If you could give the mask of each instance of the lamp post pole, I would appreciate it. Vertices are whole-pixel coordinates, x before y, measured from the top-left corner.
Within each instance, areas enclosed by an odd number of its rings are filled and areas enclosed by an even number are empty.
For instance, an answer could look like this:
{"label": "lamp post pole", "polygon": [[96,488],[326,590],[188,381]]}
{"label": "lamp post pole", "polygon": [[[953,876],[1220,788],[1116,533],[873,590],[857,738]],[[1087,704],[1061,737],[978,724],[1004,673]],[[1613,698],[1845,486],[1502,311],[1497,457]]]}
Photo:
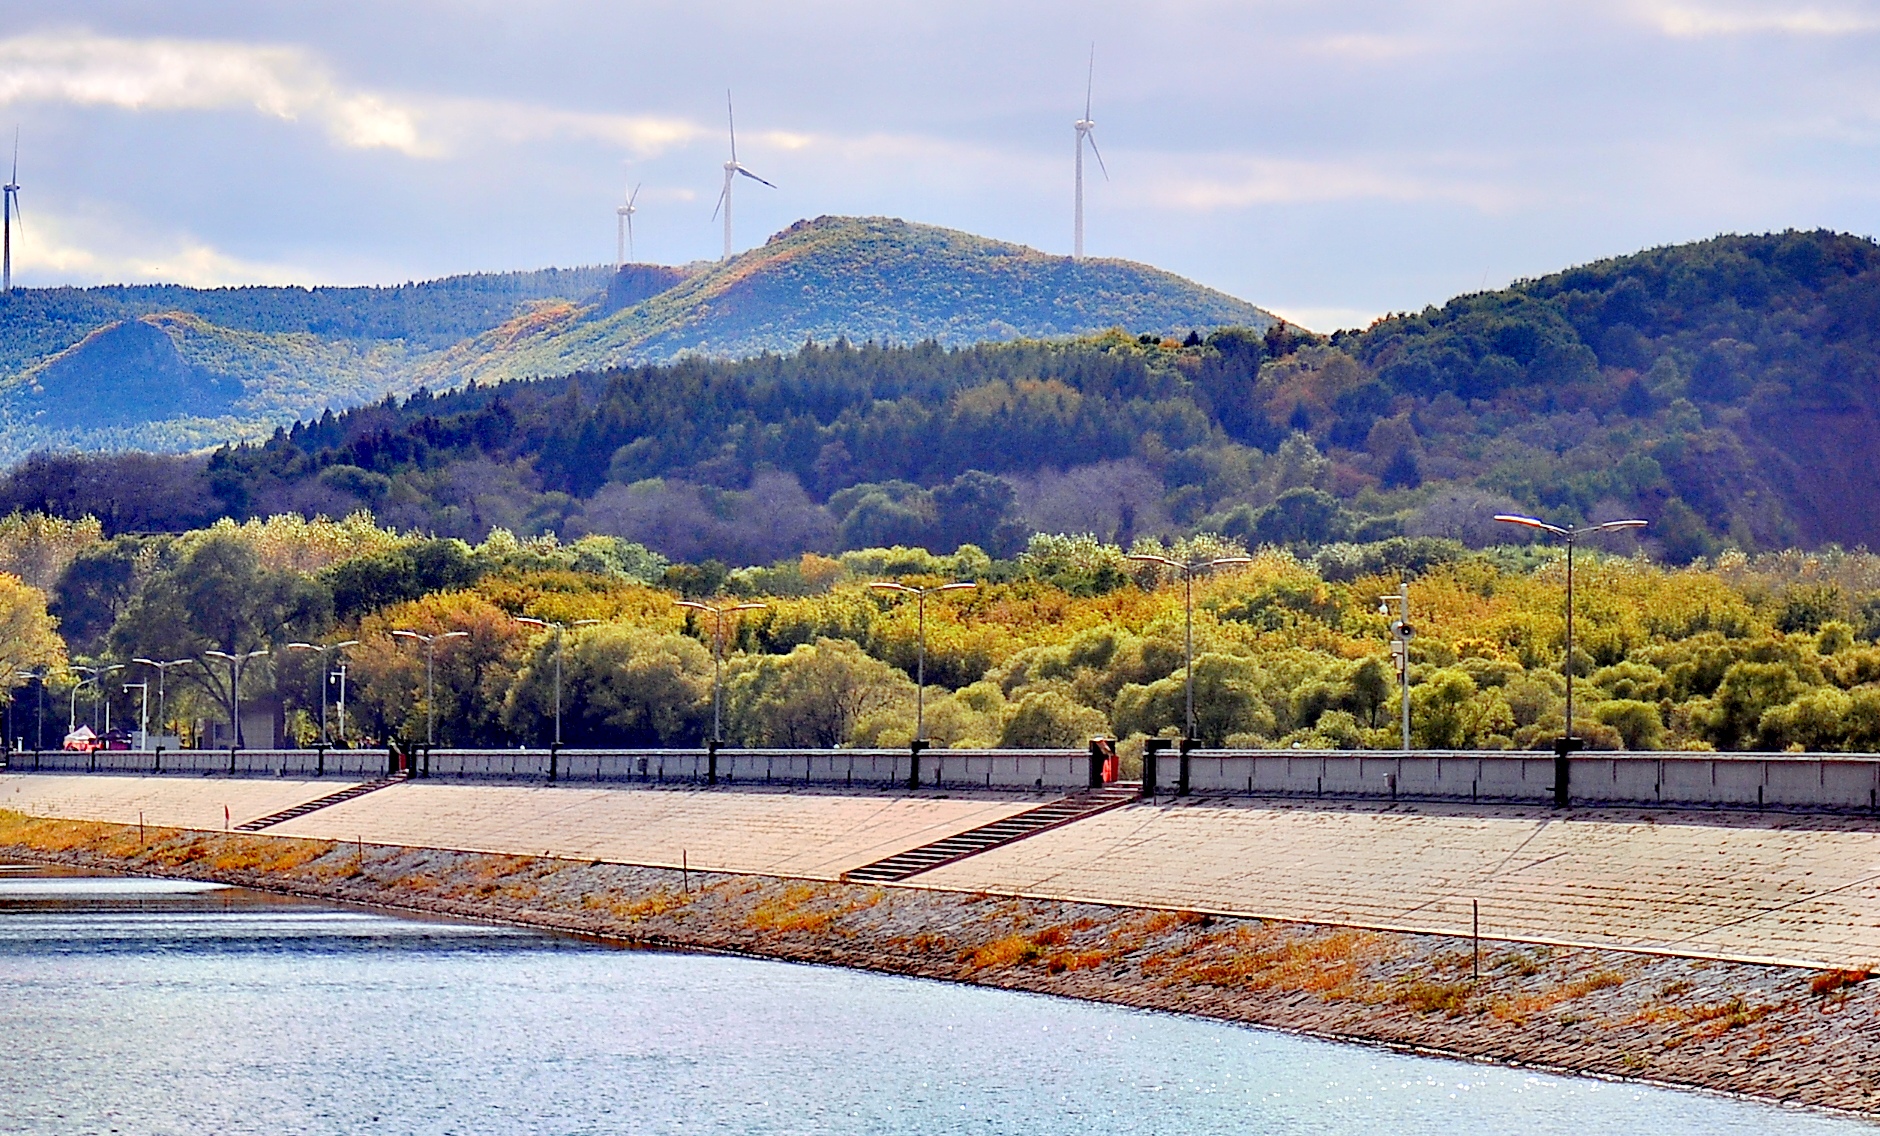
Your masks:
{"label": "lamp post pole", "polygon": [[348,665],[341,660],[336,671],[328,672],[326,678],[329,683],[336,677],[338,681],[337,711],[339,734],[342,744],[346,736],[345,715],[345,702],[348,671]]}
{"label": "lamp post pole", "polygon": [[1494,520],[1540,530],[1561,539],[1566,546],[1566,597],[1564,670],[1566,679],[1565,724],[1563,735],[1555,744],[1556,762],[1555,805],[1564,808],[1569,802],[1569,755],[1581,748],[1582,741],[1574,736],[1574,676],[1575,662],[1573,654],[1574,619],[1574,594],[1573,575],[1575,546],[1579,538],[1594,534],[1645,527],[1649,522],[1639,519],[1616,520],[1588,526],[1556,526],[1532,517],[1517,515],[1495,515]]}
{"label": "lamp post pole", "polygon": [[159,700],[158,717],[160,729],[167,724],[166,716],[165,683],[167,671],[170,667],[192,664],[198,660],[192,659],[181,659],[161,661],[145,657],[135,657],[132,662],[156,668],[158,675]]}
{"label": "lamp post pole", "polygon": [[[86,685],[95,685],[101,695],[103,691],[103,680],[109,673],[124,668],[120,663],[98,667],[83,665],[72,665],[69,669],[78,672],[84,672],[89,676],[74,687],[69,716],[68,733],[76,729],[76,701],[79,690]],[[97,721],[96,710],[98,704],[94,700],[94,726]],[[106,704],[107,723],[105,727],[108,731],[108,698]]]}
{"label": "lamp post pole", "polygon": [[[467,637],[469,633],[464,631],[453,631],[428,635],[404,629],[396,629],[391,632],[393,636],[417,640],[424,645],[426,666],[427,750],[435,746],[434,658],[437,641],[461,637]],[[427,771],[430,758],[425,758]]]}
{"label": "lamp post pole", "polygon": [[292,642],[286,645],[291,649],[316,652],[319,659],[322,676],[320,703],[320,736],[322,745],[331,745],[327,725],[327,707],[326,688],[327,682],[325,656],[328,651],[339,651],[358,644],[359,640],[347,640],[335,644],[323,645],[304,642]]}
{"label": "lamp post pole", "polygon": [[722,653],[724,634],[724,618],[727,614],[768,608],[767,604],[759,602],[743,603],[722,608],[694,601],[675,601],[675,605],[708,613],[714,616],[715,622],[713,641],[714,672],[712,749],[715,757],[716,747],[721,743]]}
{"label": "lamp post pole", "polygon": [[[562,717],[561,696],[563,665],[563,637],[568,624],[524,616],[514,616],[514,621],[547,630],[552,629],[555,637],[553,694],[554,714],[553,745],[558,748],[562,745]],[[593,625],[602,622],[596,619],[573,620],[573,626]]]}
{"label": "lamp post pole", "polygon": [[1408,592],[1407,576],[1396,593],[1379,597],[1381,615],[1391,616],[1391,603],[1399,605],[1398,617],[1390,624],[1392,654],[1400,675],[1401,725],[1401,747],[1405,752],[1411,749],[1410,675],[1409,668],[1408,643],[1413,634],[1409,621]]}
{"label": "lamp post pole", "polygon": [[[241,671],[248,662],[268,654],[268,649],[262,648],[243,653],[232,653],[216,650],[204,651],[205,656],[225,660],[229,663],[231,675],[230,701],[231,719],[231,749],[245,748],[245,740],[242,735],[239,716],[239,684]],[[235,759],[231,756],[231,769]]]}
{"label": "lamp post pole", "polygon": [[149,752],[148,728],[149,714],[148,681],[143,682],[123,684],[123,691],[128,692],[131,688],[139,689],[141,693],[140,728],[139,745],[138,752]]}
{"label": "lamp post pole", "polygon": [[926,742],[924,727],[924,685],[925,631],[924,611],[925,601],[929,594],[976,589],[977,582],[958,582],[923,588],[890,581],[877,581],[868,586],[873,589],[915,595],[917,603],[917,718],[914,742],[924,749]]}
{"label": "lamp post pole", "polygon": [[1184,742],[1191,747],[1195,740],[1195,714],[1192,664],[1193,654],[1192,585],[1197,573],[1221,566],[1251,563],[1251,558],[1246,556],[1221,557],[1184,563],[1165,556],[1150,554],[1130,554],[1126,558],[1133,561],[1159,564],[1181,573],[1184,585],[1185,627],[1184,655],[1185,719]]}

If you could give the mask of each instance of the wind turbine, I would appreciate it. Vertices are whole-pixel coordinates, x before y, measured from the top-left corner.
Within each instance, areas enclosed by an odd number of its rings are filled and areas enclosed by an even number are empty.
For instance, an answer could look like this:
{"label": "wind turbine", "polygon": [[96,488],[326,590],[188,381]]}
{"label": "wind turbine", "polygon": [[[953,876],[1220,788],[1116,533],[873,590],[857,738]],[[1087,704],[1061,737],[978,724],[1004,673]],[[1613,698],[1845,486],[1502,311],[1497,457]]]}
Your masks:
{"label": "wind turbine", "polygon": [[617,273],[632,257],[632,217],[637,210],[635,203],[641,184],[636,184],[623,205],[617,208],[617,248],[616,269]]}
{"label": "wind turbine", "polygon": [[717,206],[714,211],[714,219],[721,210],[723,214],[723,260],[730,260],[733,251],[732,232],[732,189],[735,176],[742,175],[774,189],[778,187],[740,165],[737,159],[735,143],[735,124],[732,112],[731,92],[727,90],[727,115],[730,138],[730,159],[724,163],[724,184]]}
{"label": "wind turbine", "polygon": [[1087,75],[1086,108],[1084,116],[1074,123],[1076,141],[1074,250],[1072,259],[1081,260],[1084,255],[1084,218],[1083,155],[1086,141],[1098,162],[1106,181],[1108,180],[1107,170],[1094,139],[1094,122],[1091,117],[1091,94],[1094,75],[1094,47],[1093,43]]}
{"label": "wind turbine", "polygon": [[5,186],[0,188],[0,214],[4,214],[0,226],[0,291],[11,292],[11,230],[14,216],[19,213],[18,193],[21,188],[17,181],[18,148],[19,134],[17,126],[11,176]]}

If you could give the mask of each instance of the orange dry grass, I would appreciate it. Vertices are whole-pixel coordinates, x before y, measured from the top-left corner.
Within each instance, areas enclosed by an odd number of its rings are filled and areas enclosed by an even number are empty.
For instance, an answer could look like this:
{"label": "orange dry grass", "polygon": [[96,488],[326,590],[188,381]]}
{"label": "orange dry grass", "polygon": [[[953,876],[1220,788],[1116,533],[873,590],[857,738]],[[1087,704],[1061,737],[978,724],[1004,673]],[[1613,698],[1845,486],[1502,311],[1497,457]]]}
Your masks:
{"label": "orange dry grass", "polygon": [[782,934],[805,932],[814,934],[826,931],[843,915],[871,906],[880,899],[877,892],[862,900],[833,907],[806,909],[817,900],[829,898],[831,889],[825,886],[795,885],[785,889],[782,893],[760,902],[747,918],[747,924],[754,929]]}
{"label": "orange dry grass", "polygon": [[1615,987],[1623,983],[1623,977],[1614,971],[1600,971],[1582,979],[1567,983],[1538,993],[1497,1000],[1490,1004],[1490,1013],[1497,1019],[1523,1025],[1532,1015],[1546,1011],[1563,1003],[1581,998],[1597,990]]}
{"label": "orange dry grass", "polygon": [[276,873],[292,871],[326,854],[333,846],[328,842],[293,840],[271,837],[223,837],[217,842],[207,865],[213,870]]}
{"label": "orange dry grass", "polygon": [[1385,960],[1391,954],[1385,936],[1370,932],[1346,930],[1301,935],[1277,928],[1239,928],[1231,933],[1204,938],[1192,948],[1145,961],[1144,972],[1164,975],[1162,982],[1171,985],[1186,983],[1258,990],[1314,993],[1330,998],[1350,997],[1358,984],[1362,963]]}
{"label": "orange dry grass", "polygon": [[1003,969],[1031,962],[1044,954],[1044,949],[1030,936],[1021,933],[1008,936],[982,945],[967,952],[962,960],[970,969]]}

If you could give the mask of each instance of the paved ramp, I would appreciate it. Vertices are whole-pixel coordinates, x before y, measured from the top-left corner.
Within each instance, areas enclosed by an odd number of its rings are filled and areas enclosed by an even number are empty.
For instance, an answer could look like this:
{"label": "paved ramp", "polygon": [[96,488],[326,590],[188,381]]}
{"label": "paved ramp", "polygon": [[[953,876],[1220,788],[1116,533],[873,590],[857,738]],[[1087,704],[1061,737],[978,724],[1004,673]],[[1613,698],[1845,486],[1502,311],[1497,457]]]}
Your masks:
{"label": "paved ramp", "polygon": [[677,868],[684,862],[694,868],[835,880],[844,872],[1032,808],[1037,800],[975,799],[741,791],[462,785],[420,781],[396,785],[267,828],[268,834],[610,861]]}
{"label": "paved ramp", "polygon": [[1389,811],[1206,802],[1124,807],[935,869],[908,882],[917,885],[1460,934],[1470,933],[1472,900],[1480,902],[1483,935],[1821,965],[1880,968],[1880,823],[1855,819],[1617,811],[1420,807]]}
{"label": "paved ramp", "polygon": [[270,778],[33,773],[29,774],[0,774],[0,808],[38,816],[138,824],[140,812],[148,825],[221,831],[334,792],[337,782]]}

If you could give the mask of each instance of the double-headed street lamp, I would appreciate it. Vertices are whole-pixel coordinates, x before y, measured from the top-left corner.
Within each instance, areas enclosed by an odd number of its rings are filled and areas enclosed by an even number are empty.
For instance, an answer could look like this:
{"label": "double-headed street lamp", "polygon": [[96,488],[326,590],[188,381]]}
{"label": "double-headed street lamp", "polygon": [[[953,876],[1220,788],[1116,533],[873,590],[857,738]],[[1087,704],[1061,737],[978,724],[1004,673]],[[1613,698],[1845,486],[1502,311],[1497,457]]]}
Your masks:
{"label": "double-headed street lamp", "polygon": [[[226,660],[229,664],[231,676],[230,700],[231,718],[231,748],[245,748],[245,741],[242,736],[239,715],[239,689],[240,675],[246,664],[254,659],[269,654],[268,648],[260,648],[248,652],[232,653],[215,650],[204,651],[204,656]],[[231,756],[231,769],[235,759]]]}
{"label": "double-headed street lamp", "polygon": [[548,630],[552,629],[555,635],[554,674],[554,721],[553,744],[558,748],[562,743],[562,711],[561,704],[563,635],[567,626],[595,625],[603,621],[596,619],[583,619],[574,621],[570,624],[524,616],[514,616],[514,621]]}
{"label": "double-headed street lamp", "polygon": [[676,605],[708,613],[714,616],[713,657],[714,667],[712,751],[714,763],[716,749],[721,742],[722,662],[724,639],[724,617],[729,614],[752,610],[766,609],[769,605],[759,602],[742,603],[721,609],[698,601],[675,601]]}
{"label": "double-headed street lamp", "polygon": [[[327,726],[327,699],[325,691],[330,679],[326,669],[325,654],[330,651],[339,651],[358,644],[359,640],[347,640],[335,644],[325,645],[303,642],[292,642],[286,645],[291,649],[316,652],[321,663],[322,681],[320,717],[320,736],[322,745],[331,744]],[[341,730],[343,736],[344,731],[342,710]]]}
{"label": "double-headed street lamp", "polygon": [[435,646],[438,641],[469,636],[467,631],[453,631],[428,635],[409,630],[395,629],[390,633],[396,637],[407,638],[421,642],[425,647],[427,722],[427,749],[434,747],[435,731],[434,665]]}
{"label": "double-headed street lamp", "polygon": [[1184,668],[1185,672],[1185,722],[1184,741],[1192,747],[1196,736],[1193,679],[1193,620],[1192,587],[1195,576],[1200,572],[1223,566],[1251,563],[1251,556],[1226,556],[1184,563],[1165,556],[1150,554],[1130,554],[1126,558],[1133,561],[1159,564],[1181,573],[1184,584],[1185,622]]}
{"label": "double-headed street lamp", "polygon": [[135,657],[131,662],[156,668],[158,672],[159,704],[158,715],[159,727],[164,729],[167,723],[165,703],[165,681],[168,668],[193,664],[198,661],[194,659],[181,659],[161,661],[145,657]]}
{"label": "double-headed street lamp", "polygon": [[872,589],[915,595],[917,602],[918,643],[917,648],[917,721],[914,739],[915,747],[924,748],[927,742],[924,731],[924,673],[925,639],[924,605],[928,594],[960,590],[968,590],[977,588],[976,582],[958,582],[924,588],[912,586],[897,582],[879,581],[868,585]]}
{"label": "double-headed street lamp", "polygon": [[1564,807],[1568,802],[1568,755],[1582,747],[1580,740],[1574,736],[1574,658],[1573,651],[1574,605],[1573,573],[1575,544],[1581,536],[1645,527],[1649,522],[1641,519],[1616,520],[1589,526],[1556,526],[1532,517],[1516,515],[1495,515],[1494,520],[1540,530],[1560,538],[1566,546],[1566,605],[1564,670],[1566,678],[1565,729],[1555,745],[1556,761],[1555,797],[1557,805]]}
{"label": "double-headed street lamp", "polygon": [[[76,672],[85,672],[88,676],[73,687],[69,717],[68,734],[76,730],[76,702],[79,690],[86,685],[95,685],[102,695],[104,678],[113,671],[123,669],[123,664],[113,664],[100,667],[81,665],[71,665],[69,669]],[[105,727],[108,732],[108,696],[106,702],[106,720]]]}

